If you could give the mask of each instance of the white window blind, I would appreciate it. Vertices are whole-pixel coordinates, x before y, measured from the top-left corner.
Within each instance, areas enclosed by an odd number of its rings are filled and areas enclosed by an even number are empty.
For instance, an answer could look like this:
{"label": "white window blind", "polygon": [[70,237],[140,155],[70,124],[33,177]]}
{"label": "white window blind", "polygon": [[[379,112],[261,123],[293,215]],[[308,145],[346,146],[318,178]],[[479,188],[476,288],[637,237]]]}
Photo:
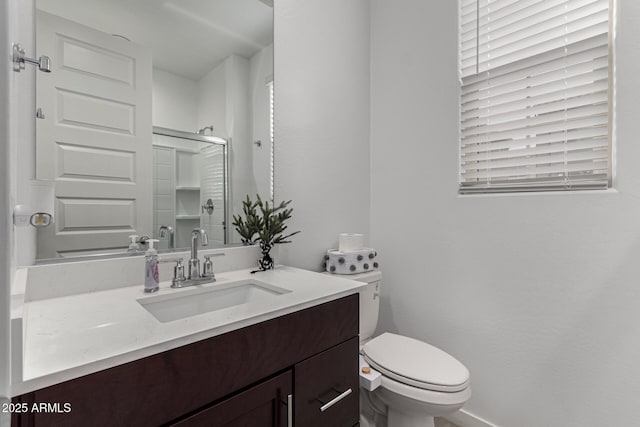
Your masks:
{"label": "white window blind", "polygon": [[274,185],[274,87],[273,80],[271,80],[267,83],[269,91],[269,118],[270,122],[269,126],[270,132],[270,195],[271,200],[275,202]]}
{"label": "white window blind", "polygon": [[608,188],[611,181],[611,157],[609,81],[609,0],[459,0],[461,100],[461,152],[460,193],[483,192],[534,191]]}

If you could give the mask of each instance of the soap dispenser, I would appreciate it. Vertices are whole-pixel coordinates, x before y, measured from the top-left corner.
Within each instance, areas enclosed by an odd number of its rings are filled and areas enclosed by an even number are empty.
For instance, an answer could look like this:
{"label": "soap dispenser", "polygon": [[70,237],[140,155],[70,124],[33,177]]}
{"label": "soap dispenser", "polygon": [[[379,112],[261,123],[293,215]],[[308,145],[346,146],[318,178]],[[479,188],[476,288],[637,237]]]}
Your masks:
{"label": "soap dispenser", "polygon": [[147,242],[149,247],[145,254],[145,272],[144,293],[150,293],[158,291],[159,287],[158,257],[157,252],[153,245],[159,241],[156,239],[148,239]]}
{"label": "soap dispenser", "polygon": [[127,251],[130,252],[138,252],[140,249],[140,247],[138,243],[138,235],[131,235],[127,237],[129,237],[131,241],[129,247]]}

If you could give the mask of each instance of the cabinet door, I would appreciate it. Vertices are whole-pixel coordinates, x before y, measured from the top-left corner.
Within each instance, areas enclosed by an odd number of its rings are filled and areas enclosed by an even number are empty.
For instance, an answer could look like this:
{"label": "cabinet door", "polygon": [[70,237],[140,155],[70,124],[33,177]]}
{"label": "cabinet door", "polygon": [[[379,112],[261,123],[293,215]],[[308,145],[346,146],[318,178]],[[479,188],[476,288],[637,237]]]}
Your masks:
{"label": "cabinet door", "polygon": [[351,427],[359,423],[358,336],[347,341],[302,362],[294,366],[295,399],[294,412],[295,425],[302,427]]}
{"label": "cabinet door", "polygon": [[292,375],[290,370],[269,380],[263,382],[251,388],[171,425],[182,427],[195,427],[199,426],[214,427],[287,427],[288,419],[288,410],[287,405],[288,397],[292,392]]}

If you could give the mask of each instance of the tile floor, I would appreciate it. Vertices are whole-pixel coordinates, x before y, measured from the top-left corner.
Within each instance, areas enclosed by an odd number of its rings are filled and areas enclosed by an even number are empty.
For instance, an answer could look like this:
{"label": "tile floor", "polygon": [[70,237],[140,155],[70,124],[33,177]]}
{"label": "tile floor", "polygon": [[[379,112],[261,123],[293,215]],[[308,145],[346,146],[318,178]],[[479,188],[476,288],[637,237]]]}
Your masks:
{"label": "tile floor", "polygon": [[458,427],[458,426],[442,418],[435,418],[435,427]]}

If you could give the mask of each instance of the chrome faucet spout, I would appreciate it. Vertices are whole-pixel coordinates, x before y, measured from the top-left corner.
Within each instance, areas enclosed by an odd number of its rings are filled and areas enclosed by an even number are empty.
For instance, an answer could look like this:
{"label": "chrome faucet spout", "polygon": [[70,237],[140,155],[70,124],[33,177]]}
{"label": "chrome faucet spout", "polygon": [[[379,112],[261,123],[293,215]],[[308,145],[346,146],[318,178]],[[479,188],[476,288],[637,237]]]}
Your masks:
{"label": "chrome faucet spout", "polygon": [[200,237],[201,245],[206,247],[208,244],[208,235],[205,229],[195,228],[192,230],[191,247],[191,259],[193,260],[198,259],[198,237]]}

